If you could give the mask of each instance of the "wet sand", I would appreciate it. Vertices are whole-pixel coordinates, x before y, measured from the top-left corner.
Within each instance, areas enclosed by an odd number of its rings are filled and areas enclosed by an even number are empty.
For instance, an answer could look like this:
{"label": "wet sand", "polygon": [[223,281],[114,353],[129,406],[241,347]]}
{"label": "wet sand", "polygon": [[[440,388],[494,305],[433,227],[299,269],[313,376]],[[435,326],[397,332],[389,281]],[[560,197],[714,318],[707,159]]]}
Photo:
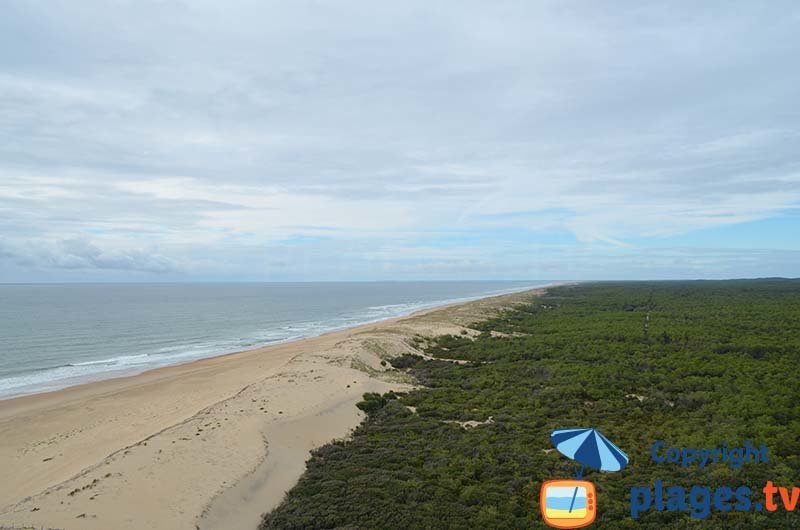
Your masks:
{"label": "wet sand", "polygon": [[348,435],[364,416],[355,406],[364,392],[412,389],[405,375],[392,369],[385,359],[407,352],[416,353],[411,338],[472,331],[466,326],[529,298],[540,289],[448,306],[301,340],[153,370],[136,376],[97,382],[48,393],[0,401],[0,525],[25,525],[80,530],[255,528],[264,512],[276,507],[302,474],[311,449]]}

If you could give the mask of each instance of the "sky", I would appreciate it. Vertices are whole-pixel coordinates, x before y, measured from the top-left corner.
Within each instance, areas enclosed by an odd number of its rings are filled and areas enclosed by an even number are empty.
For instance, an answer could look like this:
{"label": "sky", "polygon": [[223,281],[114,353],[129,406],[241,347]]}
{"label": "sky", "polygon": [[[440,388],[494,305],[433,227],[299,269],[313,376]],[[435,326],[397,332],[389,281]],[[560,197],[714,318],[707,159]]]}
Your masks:
{"label": "sky", "polygon": [[105,281],[302,281],[306,280],[659,279],[800,276],[800,4],[792,1],[757,2],[437,1],[115,1],[5,0],[0,21],[0,282]]}

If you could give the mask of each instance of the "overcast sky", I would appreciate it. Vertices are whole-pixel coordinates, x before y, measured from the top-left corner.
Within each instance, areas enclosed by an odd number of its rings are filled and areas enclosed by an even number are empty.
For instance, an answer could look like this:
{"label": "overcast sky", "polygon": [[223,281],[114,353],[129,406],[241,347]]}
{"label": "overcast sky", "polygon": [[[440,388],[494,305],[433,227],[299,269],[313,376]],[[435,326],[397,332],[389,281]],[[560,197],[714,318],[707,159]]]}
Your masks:
{"label": "overcast sky", "polygon": [[0,18],[0,281],[67,281],[706,278],[800,275],[800,5],[796,2],[715,2],[359,1],[26,1],[5,0]]}

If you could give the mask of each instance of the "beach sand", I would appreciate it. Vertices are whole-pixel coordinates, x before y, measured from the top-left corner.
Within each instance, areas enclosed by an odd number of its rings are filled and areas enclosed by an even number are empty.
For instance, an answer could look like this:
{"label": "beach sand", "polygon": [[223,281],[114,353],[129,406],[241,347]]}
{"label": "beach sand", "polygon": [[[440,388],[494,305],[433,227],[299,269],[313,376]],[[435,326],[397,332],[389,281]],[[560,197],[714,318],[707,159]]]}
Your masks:
{"label": "beach sand", "polygon": [[263,513],[277,506],[302,474],[311,450],[337,438],[346,437],[364,416],[355,406],[363,393],[411,389],[413,383],[382,360],[405,352],[416,353],[410,338],[462,333],[472,323],[529,298],[542,289],[457,304],[297,341],[153,370],[139,375],[87,384],[49,393],[0,401],[0,527],[13,525],[74,530],[174,529],[207,530],[256,528]]}

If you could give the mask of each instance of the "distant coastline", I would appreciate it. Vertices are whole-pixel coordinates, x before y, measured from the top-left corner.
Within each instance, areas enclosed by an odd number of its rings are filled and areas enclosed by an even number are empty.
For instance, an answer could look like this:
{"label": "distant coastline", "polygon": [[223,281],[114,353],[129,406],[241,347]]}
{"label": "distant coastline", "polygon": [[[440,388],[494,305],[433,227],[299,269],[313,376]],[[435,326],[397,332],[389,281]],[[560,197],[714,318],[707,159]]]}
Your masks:
{"label": "distant coastline", "polygon": [[[87,353],[81,350],[81,342],[70,343],[73,334],[94,323],[80,321],[73,325],[78,331],[68,327],[70,322],[53,324],[63,326],[62,339],[55,332],[49,344],[45,341],[42,349],[50,348],[54,353],[42,354],[48,364],[21,367],[11,355],[18,350],[25,358],[38,356],[42,338],[38,336],[19,336],[5,345],[0,338],[0,400],[57,390],[87,383],[139,374],[152,369],[294,341],[411,314],[421,310],[544,286],[553,282],[513,282],[514,287],[502,288],[503,282],[484,282],[475,289],[483,291],[465,296],[443,293],[436,299],[424,299],[424,293],[419,293],[421,300],[392,303],[397,294],[394,290],[386,293],[389,303],[359,307],[332,307],[307,318],[302,307],[292,308],[296,316],[281,321],[280,309],[281,299],[269,310],[276,314],[272,322],[232,323],[240,328],[234,331],[218,329],[216,335],[208,336],[207,329],[185,329],[180,321],[177,328],[164,330],[158,344],[147,336],[148,322],[144,321],[141,329],[132,329],[136,324],[134,314],[131,325],[110,321],[107,342],[103,343],[103,329],[84,331]],[[207,289],[203,284],[170,284],[182,288],[190,288],[194,285]],[[214,321],[209,326],[223,328],[226,323]],[[32,286],[37,292],[54,284]],[[80,289],[82,285],[68,284],[67,289]],[[9,358],[5,359],[6,374],[3,369],[3,349]],[[118,336],[127,334],[133,338],[120,341]],[[47,334],[50,329],[40,329],[35,335]],[[250,312],[264,311],[264,307],[253,307]],[[103,284],[94,284],[90,289],[103,289]],[[13,313],[13,301],[6,312]],[[462,282],[465,289],[470,287],[470,282]],[[194,307],[186,307],[184,311],[196,311]],[[130,287],[116,284],[113,289]],[[81,310],[68,307],[64,312]],[[239,284],[230,288],[235,289],[248,284]],[[364,304],[379,299],[380,294]],[[429,282],[434,286],[446,282]],[[50,304],[49,300],[43,300],[41,304]],[[402,285],[407,282],[397,282],[393,285]],[[151,325],[161,326],[160,321]],[[134,303],[143,304],[137,298]],[[57,313],[51,319],[59,319]],[[198,304],[208,303],[201,299]],[[113,306],[109,311],[119,310]]]}

